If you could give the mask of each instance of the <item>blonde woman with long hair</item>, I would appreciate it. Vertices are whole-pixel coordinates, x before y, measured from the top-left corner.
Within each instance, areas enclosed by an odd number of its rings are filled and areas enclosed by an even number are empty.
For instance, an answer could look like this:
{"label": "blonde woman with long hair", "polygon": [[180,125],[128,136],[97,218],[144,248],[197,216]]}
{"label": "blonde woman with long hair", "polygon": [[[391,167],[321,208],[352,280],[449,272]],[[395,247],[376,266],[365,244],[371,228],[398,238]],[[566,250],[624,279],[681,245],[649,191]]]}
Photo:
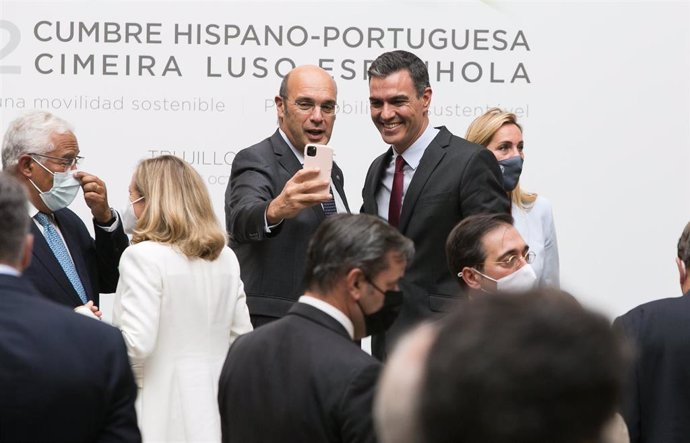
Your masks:
{"label": "blonde woman with long hair", "polygon": [[252,330],[237,258],[226,245],[225,233],[215,216],[207,190],[200,176],[188,163],[174,156],[162,156],[141,161],[135,170],[129,189],[130,205],[123,216],[123,222],[132,234],[132,245],[126,249],[120,261],[120,277],[115,298],[113,321],[122,331],[139,390],[137,401],[138,420],[144,441],[220,441],[220,423],[217,402],[217,387],[221,368],[230,345],[236,337]]}
{"label": "blonde woman with long hair", "polygon": [[538,285],[558,287],[560,283],[558,246],[551,205],[549,201],[542,196],[522,190],[519,183],[524,157],[524,145],[522,127],[518,124],[515,114],[504,111],[498,108],[492,108],[471,123],[465,137],[468,141],[482,145],[493,152],[501,167],[504,187],[511,201],[511,212],[514,219],[514,225],[536,256],[532,265],[538,277]]}

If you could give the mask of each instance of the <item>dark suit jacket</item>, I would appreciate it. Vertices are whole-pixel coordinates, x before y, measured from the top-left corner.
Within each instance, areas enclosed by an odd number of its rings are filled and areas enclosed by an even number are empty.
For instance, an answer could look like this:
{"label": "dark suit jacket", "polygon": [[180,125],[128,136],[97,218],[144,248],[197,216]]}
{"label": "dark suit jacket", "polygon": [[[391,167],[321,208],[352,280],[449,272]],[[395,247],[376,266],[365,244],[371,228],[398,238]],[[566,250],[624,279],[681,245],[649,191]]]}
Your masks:
{"label": "dark suit jacket", "polygon": [[41,297],[29,283],[19,278],[0,274],[0,441],[103,442],[141,442],[134,405],[137,392],[123,339],[119,331],[96,320],[84,317]]}
{"label": "dark suit jacket", "polygon": [[350,338],[343,326],[330,316],[309,305],[296,302],[286,316],[238,338],[231,347],[221,373],[219,389],[219,402],[224,442],[253,443],[287,442],[314,443],[339,442],[366,443],[375,441],[372,419],[372,400],[380,366],[378,362],[359,348]]}
{"label": "dark suit jacket", "polygon": [[[445,127],[439,127],[440,131],[425,151],[404,197],[399,227],[401,233],[415,242],[415,258],[409,265],[401,285],[404,295],[404,303],[399,317],[384,337],[378,336],[373,337],[372,350],[377,357],[384,358],[387,351],[401,334],[423,319],[448,310],[449,306],[458,296],[459,287],[455,277],[448,270],[445,254],[445,242],[452,228],[466,216],[479,213],[510,212],[510,204],[502,185],[501,172],[493,154],[485,148],[452,135]],[[376,196],[387,166],[394,153],[390,150],[375,159],[368,170],[362,194],[363,202],[362,213],[378,215]]]}
{"label": "dark suit jacket", "polygon": [[614,327],[622,330],[637,346],[637,356],[630,374],[623,406],[623,416],[628,427],[631,443],[678,443],[690,441],[690,292],[681,297],[656,300],[637,307],[614,321]]}
{"label": "dark suit jacket", "polygon": [[[99,293],[114,293],[119,279],[118,265],[121,254],[130,243],[123,230],[121,221],[116,230],[110,233],[94,225],[95,242],[80,218],[68,208],[55,211],[54,215],[88,297],[99,306]],[[78,294],[67,277],[38,227],[32,221],[31,229],[34,239],[31,265],[23,272],[23,278],[31,282],[41,295],[66,306],[75,307],[83,304]]]}
{"label": "dark suit jacket", "polygon": [[[303,281],[306,251],[309,239],[325,216],[321,205],[316,205],[300,212],[296,218],[285,220],[268,235],[264,229],[264,215],[269,202],[279,195],[285,184],[302,166],[277,130],[272,136],[251,147],[241,150],[234,159],[230,178],[225,197],[226,228],[230,238],[230,245],[239,259],[242,279],[244,283],[248,307],[251,314],[278,318],[283,316],[304,291]],[[332,181],[347,207],[342,170],[334,163],[332,171]]]}

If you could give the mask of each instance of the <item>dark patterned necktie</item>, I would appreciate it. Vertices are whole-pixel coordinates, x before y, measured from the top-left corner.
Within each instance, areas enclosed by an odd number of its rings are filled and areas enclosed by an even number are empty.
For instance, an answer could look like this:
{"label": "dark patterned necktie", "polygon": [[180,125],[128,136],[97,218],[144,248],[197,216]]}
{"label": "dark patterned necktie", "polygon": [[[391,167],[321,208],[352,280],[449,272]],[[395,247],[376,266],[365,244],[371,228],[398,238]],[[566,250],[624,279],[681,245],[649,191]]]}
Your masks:
{"label": "dark patterned necktie", "polygon": [[[322,203],[323,210],[326,217],[333,216],[331,215],[337,214],[337,209],[334,198],[331,198],[331,199],[327,201]],[[330,194],[334,196],[334,192],[331,186],[330,190]]]}

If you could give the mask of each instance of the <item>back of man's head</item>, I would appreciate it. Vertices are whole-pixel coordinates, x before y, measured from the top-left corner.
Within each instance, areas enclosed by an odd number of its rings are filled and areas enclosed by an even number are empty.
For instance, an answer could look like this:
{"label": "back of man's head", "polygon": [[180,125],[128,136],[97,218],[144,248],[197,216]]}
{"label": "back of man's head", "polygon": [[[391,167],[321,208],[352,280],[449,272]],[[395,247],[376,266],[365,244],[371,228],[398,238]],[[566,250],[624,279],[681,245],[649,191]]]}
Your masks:
{"label": "back of man's head", "polygon": [[430,443],[460,442],[475,443],[580,443],[597,440],[605,423],[613,414],[619,398],[626,359],[625,349],[606,318],[582,308],[571,296],[556,290],[535,290],[522,295],[500,294],[477,298],[463,302],[457,311],[445,318],[440,326],[437,338],[430,351],[420,401],[420,422],[424,441]]}
{"label": "back of man's head", "polygon": [[387,253],[394,252],[401,254],[402,258],[409,262],[414,254],[414,246],[412,241],[403,236],[399,231],[377,217],[363,214],[339,214],[327,218],[319,227],[311,239],[307,251],[305,282],[308,289],[322,293],[326,293],[332,290],[341,278],[354,268],[358,268],[371,279],[389,266],[386,260]]}
{"label": "back of man's head", "polygon": [[0,172],[0,263],[16,267],[20,264],[27,234],[29,227],[29,219],[27,205],[27,197],[23,186],[15,179],[6,172]]}

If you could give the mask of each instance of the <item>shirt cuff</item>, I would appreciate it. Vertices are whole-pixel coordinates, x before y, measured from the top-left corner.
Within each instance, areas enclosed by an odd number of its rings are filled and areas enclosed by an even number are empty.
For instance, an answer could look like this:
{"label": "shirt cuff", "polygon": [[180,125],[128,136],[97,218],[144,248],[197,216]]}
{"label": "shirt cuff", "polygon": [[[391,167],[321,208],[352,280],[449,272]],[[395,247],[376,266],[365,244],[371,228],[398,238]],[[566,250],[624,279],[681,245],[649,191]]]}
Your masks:
{"label": "shirt cuff", "polygon": [[108,225],[102,225],[97,222],[93,223],[98,227],[106,232],[113,232],[119,227],[120,219],[118,212],[114,209],[110,208],[113,215],[113,217],[114,221],[113,221]]}
{"label": "shirt cuff", "polygon": [[283,221],[283,219],[281,219],[278,223],[269,226],[267,220],[267,213],[268,205],[264,213],[264,231],[265,233],[270,234],[274,228],[278,227]]}

